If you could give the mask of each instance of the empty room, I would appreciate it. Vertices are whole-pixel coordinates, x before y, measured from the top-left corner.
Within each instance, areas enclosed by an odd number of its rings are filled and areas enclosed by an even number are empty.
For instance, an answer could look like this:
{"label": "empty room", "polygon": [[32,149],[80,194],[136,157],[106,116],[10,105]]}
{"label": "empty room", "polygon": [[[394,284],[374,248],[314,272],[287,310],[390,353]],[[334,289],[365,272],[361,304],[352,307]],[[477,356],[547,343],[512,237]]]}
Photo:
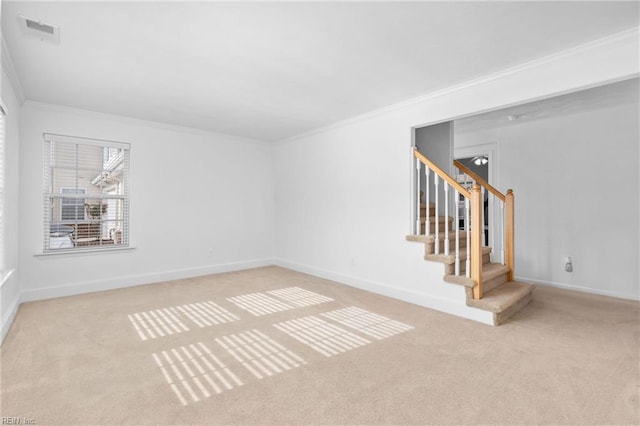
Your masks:
{"label": "empty room", "polygon": [[210,424],[586,424],[637,425],[640,418],[640,1],[619,1],[325,2],[167,1],[1,1],[0,136],[0,423],[17,425]]}

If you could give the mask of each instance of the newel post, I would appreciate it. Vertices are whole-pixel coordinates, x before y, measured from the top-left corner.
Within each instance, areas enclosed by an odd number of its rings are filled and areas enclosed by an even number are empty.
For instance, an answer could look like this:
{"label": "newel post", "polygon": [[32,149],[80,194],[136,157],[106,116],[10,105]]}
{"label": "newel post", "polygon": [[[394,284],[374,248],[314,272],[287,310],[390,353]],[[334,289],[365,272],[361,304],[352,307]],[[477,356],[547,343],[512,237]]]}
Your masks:
{"label": "newel post", "polygon": [[514,195],[512,190],[508,188],[505,198],[505,257],[506,264],[510,269],[509,276],[508,274],[509,281],[513,280],[514,270]]}
{"label": "newel post", "polygon": [[482,284],[482,235],[483,231],[482,218],[482,198],[480,186],[476,184],[472,186],[471,193],[471,245],[470,262],[471,272],[470,277],[475,283],[473,290],[473,299],[480,299],[483,297]]}

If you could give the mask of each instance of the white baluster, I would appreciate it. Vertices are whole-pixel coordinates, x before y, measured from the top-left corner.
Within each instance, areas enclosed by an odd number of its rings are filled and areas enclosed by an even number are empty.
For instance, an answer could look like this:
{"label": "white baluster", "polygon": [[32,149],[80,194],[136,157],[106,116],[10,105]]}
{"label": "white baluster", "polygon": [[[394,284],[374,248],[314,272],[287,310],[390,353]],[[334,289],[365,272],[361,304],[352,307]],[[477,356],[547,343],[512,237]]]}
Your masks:
{"label": "white baluster", "polygon": [[455,197],[455,218],[454,222],[455,230],[455,273],[456,276],[460,274],[460,270],[459,247],[459,193],[457,189],[454,191]]}
{"label": "white baluster", "polygon": [[485,230],[485,222],[486,218],[485,217],[484,200],[484,196],[486,191],[484,187],[483,186],[479,187],[481,188],[480,195],[481,195],[482,205],[480,210],[481,214],[480,213],[481,219],[480,221],[481,225],[481,231],[483,246],[487,246],[488,242],[486,241]]}
{"label": "white baluster", "polygon": [[465,197],[465,220],[466,238],[467,236],[466,243],[467,254],[466,261],[466,277],[470,277],[470,237],[470,204],[469,199]]}
{"label": "white baluster", "polygon": [[443,180],[443,186],[445,198],[445,211],[444,216],[445,222],[444,247],[445,255],[449,255],[449,219],[448,221],[449,215],[449,200],[448,196],[449,192],[449,184]]}
{"label": "white baluster", "polygon": [[438,213],[439,215],[438,208],[439,204],[438,201],[439,197],[438,188],[439,176],[434,172],[434,182],[435,204],[435,214],[434,218],[435,222],[435,254],[440,254],[439,243],[439,224]]}
{"label": "white baluster", "polygon": [[420,236],[421,232],[420,206],[420,184],[421,164],[420,160],[416,158],[417,179],[416,188],[416,230],[415,234]]}
{"label": "white baluster", "polygon": [[[493,218],[493,208],[495,201],[495,196],[491,192],[487,192],[488,198],[487,211],[488,221],[487,219],[488,226],[487,237],[488,239],[486,245],[494,247],[496,242],[489,238],[491,235],[495,235],[493,232],[493,227],[495,226]],[[492,249],[489,255],[490,259],[490,262],[494,263],[494,250]]]}
{"label": "white baluster", "polygon": [[430,192],[429,188],[430,184],[429,179],[430,172],[429,168],[425,164],[425,191],[426,195],[425,202],[425,213],[426,217],[425,224],[425,235],[430,236],[430,214],[429,210],[430,200],[429,196]]}

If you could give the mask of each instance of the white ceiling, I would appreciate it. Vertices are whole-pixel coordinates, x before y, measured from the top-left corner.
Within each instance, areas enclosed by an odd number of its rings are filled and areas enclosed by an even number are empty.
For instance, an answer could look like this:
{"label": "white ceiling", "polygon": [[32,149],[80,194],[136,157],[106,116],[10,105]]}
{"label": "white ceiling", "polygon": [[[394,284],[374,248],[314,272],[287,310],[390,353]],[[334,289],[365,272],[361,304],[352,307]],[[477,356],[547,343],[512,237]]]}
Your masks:
{"label": "white ceiling", "polygon": [[[267,140],[278,140],[550,54],[633,27],[638,26],[639,2],[374,2],[290,2],[286,3],[202,2],[6,2],[2,0],[2,29],[26,99]],[[56,45],[26,35],[19,29],[18,13],[60,27],[60,44]]]}

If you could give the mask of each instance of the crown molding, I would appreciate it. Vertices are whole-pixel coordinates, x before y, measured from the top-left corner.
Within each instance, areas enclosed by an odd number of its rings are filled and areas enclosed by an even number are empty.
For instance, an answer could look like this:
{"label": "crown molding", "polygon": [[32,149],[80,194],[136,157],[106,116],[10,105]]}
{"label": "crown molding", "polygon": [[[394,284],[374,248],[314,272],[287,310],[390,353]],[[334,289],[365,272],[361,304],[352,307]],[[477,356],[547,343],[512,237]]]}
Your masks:
{"label": "crown molding", "polygon": [[231,140],[236,143],[242,143],[270,147],[274,146],[271,142],[254,139],[228,134],[189,127],[176,125],[141,119],[105,113],[84,109],[65,106],[30,100],[26,100],[23,105],[24,107],[46,112],[53,112],[71,114],[89,118],[105,120],[110,120],[126,124],[149,127],[159,129],[208,137],[212,137],[223,138],[227,140]]}
{"label": "crown molding", "polygon": [[4,34],[0,33],[1,43],[1,52],[0,56],[2,69],[5,73],[14,89],[15,93],[20,105],[22,105],[26,100],[22,86],[19,79],[8,47],[6,44]]}
{"label": "crown molding", "polygon": [[307,137],[333,129],[339,128],[403,109],[447,95],[481,85],[539,67],[608,46],[631,42],[640,45],[640,27],[635,27],[595,40],[511,67],[452,86],[403,101],[378,109],[324,126],[296,135],[276,141],[274,145],[285,145]]}

